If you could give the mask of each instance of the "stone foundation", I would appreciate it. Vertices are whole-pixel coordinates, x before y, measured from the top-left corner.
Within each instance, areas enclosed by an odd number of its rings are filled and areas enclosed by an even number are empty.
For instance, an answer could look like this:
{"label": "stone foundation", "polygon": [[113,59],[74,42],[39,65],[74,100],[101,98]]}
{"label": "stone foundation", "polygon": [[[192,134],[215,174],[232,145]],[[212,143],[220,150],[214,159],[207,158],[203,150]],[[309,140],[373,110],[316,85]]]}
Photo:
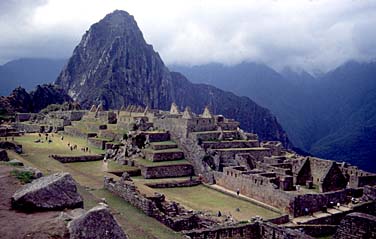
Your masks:
{"label": "stone foundation", "polygon": [[178,177],[189,176],[194,174],[194,173],[192,165],[188,164],[178,164],[180,165],[175,165],[155,166],[144,166],[140,165],[141,171],[142,176],[146,179],[159,178]]}
{"label": "stone foundation", "polygon": [[71,156],[65,156],[55,155],[51,155],[52,158],[62,163],[82,162],[83,162],[104,160],[102,159],[105,157],[102,155],[89,155]]}

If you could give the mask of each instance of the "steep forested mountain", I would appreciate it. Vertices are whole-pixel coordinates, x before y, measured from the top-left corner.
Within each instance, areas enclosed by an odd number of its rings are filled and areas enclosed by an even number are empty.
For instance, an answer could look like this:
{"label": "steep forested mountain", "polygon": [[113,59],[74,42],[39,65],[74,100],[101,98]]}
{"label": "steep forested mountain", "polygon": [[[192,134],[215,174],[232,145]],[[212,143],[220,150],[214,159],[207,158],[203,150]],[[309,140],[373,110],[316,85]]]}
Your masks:
{"label": "steep forested mountain", "polygon": [[192,67],[176,66],[170,66],[175,70],[181,72],[194,82],[208,82],[222,89],[232,91],[237,94],[248,96],[259,104],[268,108],[275,114],[288,134],[294,145],[310,153],[321,157],[351,162],[362,167],[376,171],[375,155],[376,151],[376,62],[360,63],[352,61],[342,65],[335,69],[317,78],[304,71],[296,72],[287,68],[279,73],[262,64],[244,63],[233,66],[225,66],[217,64],[212,64]]}

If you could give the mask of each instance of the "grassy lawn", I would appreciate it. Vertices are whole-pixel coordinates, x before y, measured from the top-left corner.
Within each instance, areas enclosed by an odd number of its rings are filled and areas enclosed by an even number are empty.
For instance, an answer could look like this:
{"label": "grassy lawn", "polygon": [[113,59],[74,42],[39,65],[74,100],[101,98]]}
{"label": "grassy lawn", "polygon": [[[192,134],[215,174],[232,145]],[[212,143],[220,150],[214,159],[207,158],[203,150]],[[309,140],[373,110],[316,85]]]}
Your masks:
{"label": "grassy lawn", "polygon": [[[201,185],[198,186],[190,187],[174,188],[154,189],[157,191],[166,195],[167,199],[171,200],[176,201],[189,208],[196,210],[205,211],[215,215],[220,211],[225,215],[232,215],[235,219],[240,220],[248,220],[252,217],[257,215],[263,217],[264,219],[268,219],[280,216],[280,214],[251,203],[223,193],[217,191]],[[240,209],[240,212],[236,211],[236,207]]]}
{"label": "grassy lawn", "polygon": [[[60,137],[56,135],[53,139],[54,142],[50,144],[46,143],[33,143],[38,137],[37,133],[20,137],[15,137],[15,141],[23,145],[23,154],[19,155],[12,151],[7,151],[10,159],[17,159],[21,161],[26,165],[40,169],[45,174],[49,174],[62,171],[69,172],[78,183],[78,190],[84,200],[84,205],[87,210],[98,204],[101,198],[105,198],[118,221],[131,239],[143,238],[148,239],[165,238],[169,239],[178,238],[183,238],[182,235],[173,231],[156,220],[147,216],[142,212],[129,204],[122,199],[103,189],[103,178],[105,175],[117,178],[116,176],[106,173],[108,166],[104,165],[103,161],[80,162],[63,164],[47,156],[51,154],[58,154],[75,155],[75,151],[71,152],[66,145],[68,140],[72,143],[76,144],[80,146],[79,142],[85,142],[85,140],[64,136],[64,141],[61,142]],[[110,167],[121,169],[128,168],[128,166],[114,165]]]}

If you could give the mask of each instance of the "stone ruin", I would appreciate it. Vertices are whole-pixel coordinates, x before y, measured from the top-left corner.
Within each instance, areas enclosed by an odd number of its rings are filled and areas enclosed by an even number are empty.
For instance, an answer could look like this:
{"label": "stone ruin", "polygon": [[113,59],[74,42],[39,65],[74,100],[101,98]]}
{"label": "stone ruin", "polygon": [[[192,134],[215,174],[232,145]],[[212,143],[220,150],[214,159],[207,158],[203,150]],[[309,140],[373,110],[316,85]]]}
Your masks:
{"label": "stone ruin", "polygon": [[[363,211],[375,204],[375,200],[365,196],[366,187],[376,185],[376,174],[370,173],[348,164],[312,157],[304,157],[284,147],[282,143],[277,141],[260,141],[257,135],[240,130],[240,122],[213,114],[207,106],[201,114],[196,114],[187,106],[182,113],[177,105],[173,103],[169,112],[131,105],[122,107],[119,111],[105,111],[99,106],[93,106],[91,110],[84,112],[82,118],[77,121],[72,120],[70,126],[64,126],[64,132],[75,136],[87,138],[89,142],[99,142],[98,147],[103,148],[112,140],[121,142],[120,146],[108,148],[108,156],[118,162],[139,168],[142,176],[147,179],[197,175],[205,183],[218,185],[234,192],[238,190],[240,194],[276,208],[290,217],[290,223],[296,226],[312,224],[323,225],[329,222],[338,226],[341,219],[351,212]],[[130,195],[139,195],[134,185],[125,187],[129,182],[115,182],[108,179],[105,184],[108,189],[126,199]],[[74,125],[85,121],[88,128],[91,122],[99,122],[90,129],[91,133],[83,132]],[[111,124],[127,131],[127,134],[113,133],[106,127]],[[159,196],[149,200],[155,203],[163,198]],[[177,215],[168,214],[170,222]],[[161,217],[153,216],[161,221],[166,220]],[[150,211],[141,209],[150,216]],[[158,162],[167,162],[161,166]],[[174,164],[167,163],[174,160]]]}

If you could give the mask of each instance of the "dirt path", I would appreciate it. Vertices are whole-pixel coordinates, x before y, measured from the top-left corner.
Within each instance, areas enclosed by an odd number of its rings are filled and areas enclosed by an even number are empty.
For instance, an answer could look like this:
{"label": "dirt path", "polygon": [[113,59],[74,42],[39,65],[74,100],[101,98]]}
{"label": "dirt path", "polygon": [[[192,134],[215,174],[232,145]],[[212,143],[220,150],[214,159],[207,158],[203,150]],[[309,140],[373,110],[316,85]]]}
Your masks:
{"label": "dirt path", "polygon": [[57,219],[61,212],[56,211],[32,213],[25,213],[11,209],[11,198],[15,191],[22,186],[16,178],[10,175],[10,172],[15,168],[0,163],[0,234],[0,238],[12,239],[35,238],[42,239],[53,238],[57,239],[66,238],[66,227],[63,221]]}

